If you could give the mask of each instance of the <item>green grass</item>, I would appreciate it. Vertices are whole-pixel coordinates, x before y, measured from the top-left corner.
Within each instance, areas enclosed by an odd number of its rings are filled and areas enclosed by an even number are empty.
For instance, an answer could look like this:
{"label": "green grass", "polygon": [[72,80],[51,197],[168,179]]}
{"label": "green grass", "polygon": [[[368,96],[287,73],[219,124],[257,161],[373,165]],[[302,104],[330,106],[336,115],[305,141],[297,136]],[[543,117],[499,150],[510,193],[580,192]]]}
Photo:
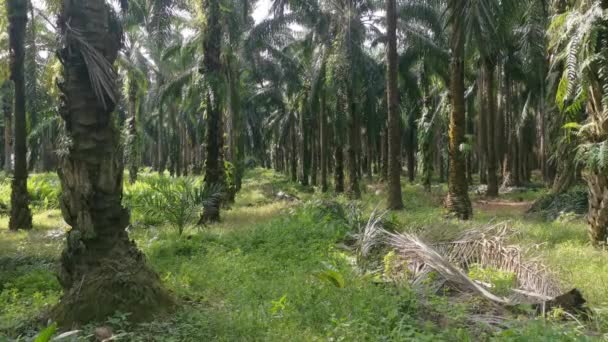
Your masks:
{"label": "green grass", "polygon": [[[264,169],[249,170],[235,204],[223,213],[223,222],[206,228],[189,227],[181,238],[173,229],[158,224],[133,226],[131,233],[167,286],[182,303],[176,313],[146,324],[132,325],[127,321],[128,315],[118,313],[107,321],[128,341],[286,341],[457,341],[480,340],[516,341],[555,341],[584,340],[580,330],[572,324],[537,321],[525,318],[512,320],[510,329],[496,334],[468,321],[473,305],[466,303],[454,303],[445,297],[434,297],[424,302],[406,287],[378,283],[373,276],[362,274],[352,266],[353,256],[338,247],[350,228],[343,217],[322,206],[335,199],[344,205],[348,200],[342,196],[319,195],[292,183],[285,177]],[[579,219],[572,222],[546,221],[523,214],[521,208],[478,208],[473,220],[465,222],[445,218],[442,203],[446,185],[434,186],[432,194],[426,194],[421,186],[403,182],[405,210],[388,215],[404,230],[449,233],[497,220],[510,220],[519,234],[515,243],[532,247],[569,287],[578,287],[599,313],[584,331],[605,330],[603,308],[608,306],[608,293],[605,289],[608,278],[608,255],[604,252],[595,250],[587,242],[584,222]],[[67,228],[58,211],[35,207],[34,228],[31,232],[7,232],[7,217],[0,217],[0,304],[0,339],[21,337],[26,341],[44,326],[37,317],[59,300],[61,289],[54,276],[54,268],[63,244],[63,237],[58,235]],[[384,205],[385,193],[382,184],[363,184],[364,195],[360,205],[366,214]],[[297,196],[302,202],[276,201],[275,194],[281,191]],[[527,201],[541,195],[544,191],[531,191],[520,194]],[[518,202],[517,198],[505,196],[501,201]],[[83,327],[87,332],[102,323]],[[127,192],[143,185],[126,186]]]}

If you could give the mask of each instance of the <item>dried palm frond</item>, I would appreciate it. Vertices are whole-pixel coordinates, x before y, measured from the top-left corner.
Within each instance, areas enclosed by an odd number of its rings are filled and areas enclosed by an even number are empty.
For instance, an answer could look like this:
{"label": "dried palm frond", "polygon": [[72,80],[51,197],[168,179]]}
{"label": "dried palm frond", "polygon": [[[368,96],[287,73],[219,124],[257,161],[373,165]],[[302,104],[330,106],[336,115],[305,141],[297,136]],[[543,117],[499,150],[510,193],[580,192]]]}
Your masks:
{"label": "dried palm frond", "polygon": [[379,213],[377,207],[372,213],[369,218],[367,223],[365,226],[359,227],[359,231],[355,235],[357,242],[359,252],[360,256],[364,257],[368,256],[373,247],[380,241],[383,234],[385,232],[382,225],[382,220],[387,212]]}
{"label": "dried palm frond", "polygon": [[508,299],[499,297],[493,294],[467,276],[462,270],[455,266],[449,258],[441,254],[436,250],[411,234],[404,233],[398,234],[388,233],[388,243],[400,252],[400,254],[409,260],[415,260],[419,264],[424,264],[423,270],[427,267],[432,269],[437,272],[444,278],[451,283],[457,286],[460,290],[467,291],[473,291],[497,303],[508,304]]}
{"label": "dried palm frond", "polygon": [[[360,254],[365,256],[373,246],[384,243],[393,248],[407,264],[411,277],[412,285],[416,288],[424,284],[427,290],[437,291],[447,283],[459,291],[476,293],[496,303],[509,305],[524,302],[541,302],[553,298],[561,293],[560,288],[551,273],[544,265],[534,258],[528,258],[522,249],[507,243],[513,233],[507,222],[465,231],[454,239],[448,241],[429,243],[410,233],[392,233],[382,229],[381,216],[374,211],[367,225],[359,233]],[[497,296],[490,291],[491,286],[472,280],[465,271],[473,264],[512,273],[516,276],[518,289],[512,289],[510,298]],[[434,272],[440,275],[439,279],[435,279],[429,284],[429,275]]]}
{"label": "dried palm frond", "polygon": [[[80,47],[80,51],[87,69],[91,86],[100,104],[106,109],[117,103],[117,97],[115,79],[116,81],[116,72],[112,65],[105,56],[87,41],[80,30],[73,28],[66,22],[66,39],[75,42]],[[107,99],[112,102],[108,107]]]}

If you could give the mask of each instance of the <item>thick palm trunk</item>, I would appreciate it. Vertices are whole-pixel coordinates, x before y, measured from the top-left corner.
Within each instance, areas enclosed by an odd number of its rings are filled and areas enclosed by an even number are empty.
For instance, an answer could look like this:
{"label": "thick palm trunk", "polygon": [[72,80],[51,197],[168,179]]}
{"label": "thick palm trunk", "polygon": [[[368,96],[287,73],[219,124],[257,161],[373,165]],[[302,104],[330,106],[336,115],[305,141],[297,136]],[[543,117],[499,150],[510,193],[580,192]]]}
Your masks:
{"label": "thick palm trunk", "polygon": [[588,185],[589,195],[589,211],[587,217],[589,225],[589,235],[592,243],[597,246],[597,245],[606,244],[608,235],[608,176],[604,173],[586,171],[583,176]]}
{"label": "thick palm trunk", "polygon": [[396,36],[396,0],[386,0],[387,32],[388,45],[387,50],[387,94],[388,116],[388,168],[387,172],[388,182],[388,190],[387,207],[393,210],[399,210],[404,207],[403,203],[400,179],[401,173],[401,133],[400,120],[398,110],[398,98],[397,73],[398,75]]}
{"label": "thick palm trunk", "polygon": [[[202,0],[203,8],[207,14],[207,24],[204,45],[204,65],[202,70],[207,80],[207,92],[206,96],[207,108],[207,130],[206,134],[207,144],[207,148],[205,168],[205,182],[207,186],[220,186],[226,191],[225,173],[223,155],[223,126],[220,89],[223,83],[221,69],[221,64],[220,55],[221,51],[222,29],[220,22],[220,6],[218,0]],[[205,207],[203,217],[204,221],[211,222],[219,221],[220,217],[221,200]]]}
{"label": "thick palm trunk", "polygon": [[[67,243],[61,258],[61,269],[58,277],[64,291],[61,301],[53,311],[54,318],[64,326],[96,320],[101,321],[116,311],[133,313],[129,319],[136,320],[144,319],[171,305],[172,301],[161,285],[159,277],[148,266],[143,255],[129,237],[126,229],[129,224],[129,211],[121,206],[123,187],[123,153],[119,142],[120,133],[114,125],[112,115],[114,105],[108,94],[103,94],[104,105],[93,89],[83,54],[90,54],[92,48],[111,64],[115,61],[120,44],[119,24],[115,20],[104,0],[68,1],[63,2],[59,25],[65,44],[58,53],[63,66],[63,81],[59,86],[63,96],[60,112],[66,124],[66,132],[72,143],[67,154],[61,157],[58,172],[62,186],[61,208],[65,222],[72,227],[67,236]],[[109,81],[115,83],[116,76],[112,71]]]}
{"label": "thick palm trunk", "polygon": [[[464,38],[463,29],[460,16],[458,14],[453,20],[452,25],[451,42],[452,53],[450,71],[450,88],[451,110],[449,129],[449,155],[450,159],[449,170],[449,184],[446,204],[449,211],[460,219],[469,219],[472,215],[472,209],[470,200],[468,194],[468,185],[466,177],[465,162],[464,154],[459,147],[465,142],[465,130],[466,120],[465,116],[464,85]],[[461,5],[451,4],[456,7],[459,14]]]}
{"label": "thick palm trunk", "polygon": [[32,216],[29,207],[29,196],[27,190],[27,180],[28,176],[27,163],[26,130],[25,85],[24,72],[25,45],[24,43],[27,18],[27,2],[20,0],[7,0],[7,10],[9,21],[10,63],[11,78],[14,83],[15,91],[14,99],[15,119],[15,165],[11,196],[11,214],[9,224],[9,230],[32,229]]}

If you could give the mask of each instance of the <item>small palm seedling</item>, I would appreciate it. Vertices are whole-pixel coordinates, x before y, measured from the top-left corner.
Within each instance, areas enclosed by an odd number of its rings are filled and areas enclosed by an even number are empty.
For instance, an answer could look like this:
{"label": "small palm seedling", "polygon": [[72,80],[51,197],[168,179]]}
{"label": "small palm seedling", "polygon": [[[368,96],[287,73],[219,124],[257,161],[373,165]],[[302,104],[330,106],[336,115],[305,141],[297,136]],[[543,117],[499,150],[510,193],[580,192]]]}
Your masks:
{"label": "small palm seedling", "polygon": [[158,178],[151,181],[150,188],[137,200],[136,207],[146,215],[154,218],[161,222],[167,223],[178,230],[180,236],[186,227],[193,222],[194,218],[199,216],[206,206],[213,205],[222,199],[222,190],[220,186],[216,186],[204,187],[196,183],[192,179],[186,178],[173,179],[163,178]]}

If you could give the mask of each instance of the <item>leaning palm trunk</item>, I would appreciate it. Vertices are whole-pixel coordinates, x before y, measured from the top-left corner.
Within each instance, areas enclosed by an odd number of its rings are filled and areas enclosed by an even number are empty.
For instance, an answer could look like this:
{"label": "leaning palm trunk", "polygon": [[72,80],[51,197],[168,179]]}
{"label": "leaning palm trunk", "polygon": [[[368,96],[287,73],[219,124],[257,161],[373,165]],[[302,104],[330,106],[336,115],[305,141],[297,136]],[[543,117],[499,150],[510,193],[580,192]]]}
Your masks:
{"label": "leaning palm trunk", "polygon": [[449,211],[460,219],[469,219],[472,215],[472,209],[470,200],[468,194],[468,185],[466,177],[465,162],[464,154],[461,150],[461,145],[465,143],[465,126],[466,122],[465,117],[464,86],[464,42],[465,38],[461,21],[462,5],[459,1],[453,0],[450,6],[453,7],[452,30],[451,42],[452,50],[450,73],[451,113],[449,127],[449,156],[450,160],[449,169],[449,186],[446,204]]}
{"label": "leaning palm trunk", "polygon": [[29,206],[29,197],[27,189],[28,168],[27,170],[26,125],[25,88],[24,69],[25,47],[24,43],[27,18],[27,2],[19,0],[9,0],[7,3],[7,12],[10,20],[9,27],[9,37],[11,53],[10,58],[11,78],[14,82],[15,90],[14,102],[15,116],[15,165],[11,196],[11,214],[9,224],[9,230],[32,229],[32,216]]}
{"label": "leaning palm trunk", "polygon": [[64,291],[60,302],[52,312],[54,318],[64,326],[96,320],[101,321],[116,311],[131,312],[130,318],[134,320],[146,319],[158,311],[171,305],[172,300],[162,286],[158,275],[148,266],[144,256],[129,237],[126,229],[129,224],[129,212],[121,204],[123,189],[123,153],[119,143],[119,132],[113,123],[112,113],[116,102],[116,75],[112,65],[120,48],[121,36],[120,27],[105,0],[67,0],[63,2],[59,25],[64,43],[58,53],[63,69],[63,81],[58,85],[63,95],[60,112],[65,122],[66,133],[71,142],[66,153],[60,157],[58,172],[62,187],[61,207],[64,220],[71,228],[67,235],[67,243],[61,257],[61,268],[58,277]]}

